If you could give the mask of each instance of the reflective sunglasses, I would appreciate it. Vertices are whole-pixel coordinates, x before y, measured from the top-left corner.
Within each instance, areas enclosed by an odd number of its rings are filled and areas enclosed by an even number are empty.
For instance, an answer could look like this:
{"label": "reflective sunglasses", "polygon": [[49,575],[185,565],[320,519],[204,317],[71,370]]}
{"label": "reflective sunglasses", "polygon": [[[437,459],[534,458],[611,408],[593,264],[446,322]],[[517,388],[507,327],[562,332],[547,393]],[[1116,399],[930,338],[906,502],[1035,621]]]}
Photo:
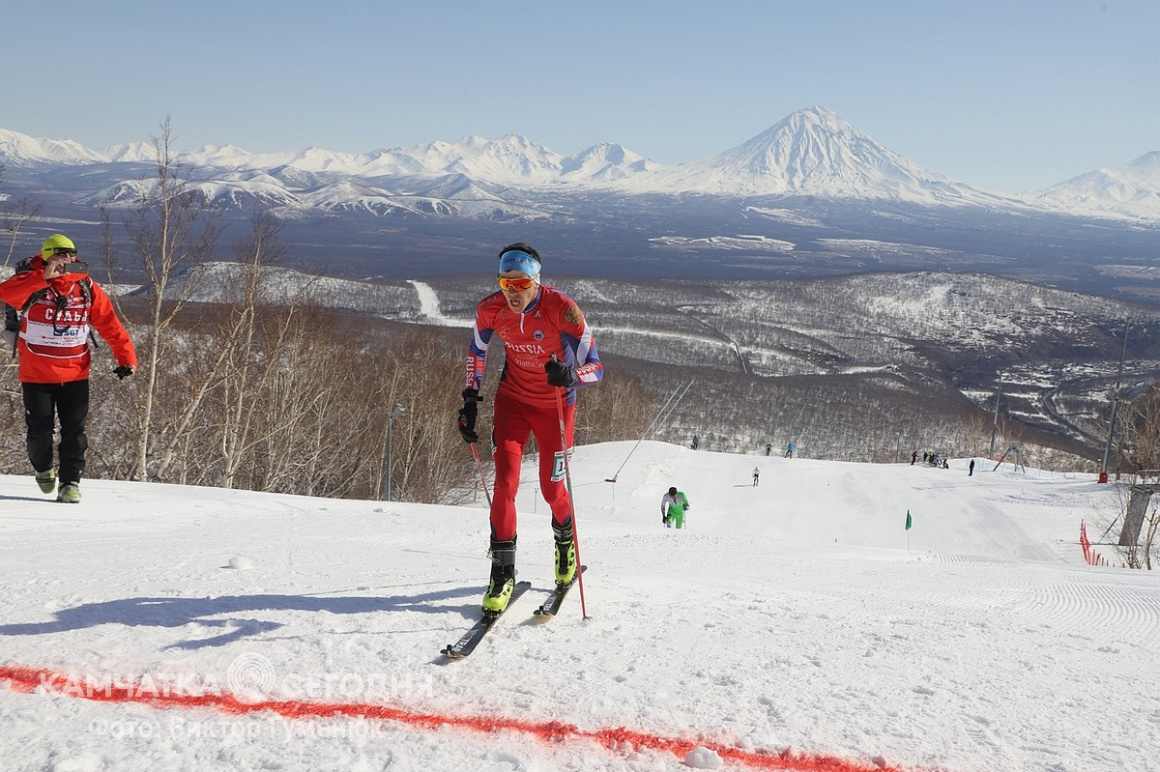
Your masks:
{"label": "reflective sunglasses", "polygon": [[525,291],[531,288],[535,285],[535,279],[526,277],[512,278],[507,278],[500,276],[498,281],[500,288],[505,291],[514,290],[520,292]]}
{"label": "reflective sunglasses", "polygon": [[52,255],[64,255],[72,257],[77,257],[77,250],[74,248],[54,247],[52,250]]}

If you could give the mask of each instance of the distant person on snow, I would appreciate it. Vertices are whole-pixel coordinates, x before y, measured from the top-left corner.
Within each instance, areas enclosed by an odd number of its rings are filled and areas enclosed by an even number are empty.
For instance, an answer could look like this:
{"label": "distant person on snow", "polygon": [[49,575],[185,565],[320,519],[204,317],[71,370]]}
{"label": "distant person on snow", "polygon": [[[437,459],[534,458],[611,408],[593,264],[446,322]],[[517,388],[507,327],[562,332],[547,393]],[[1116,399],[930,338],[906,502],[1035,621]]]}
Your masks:
{"label": "distant person on snow", "polygon": [[753,476],[752,487],[757,487],[759,483],[759,476],[760,472],[759,468],[755,466],[753,472]]}
{"label": "distant person on snow", "polygon": [[[107,293],[89,278],[86,265],[78,261],[74,243],[64,235],[54,234],[43,242],[41,253],[30,259],[29,270],[21,270],[0,284],[0,301],[23,310],[17,345],[26,427],[26,447],[39,489],[46,494],[57,491],[57,502],[78,503],[87,447],[86,425],[89,410],[91,355],[89,343],[90,329],[95,329],[108,344],[119,366],[114,371],[121,379],[136,372],[137,358],[131,338],[118,318]],[[59,472],[54,465],[53,438],[57,417],[60,423]]]}
{"label": "distant person on snow", "polygon": [[975,459],[971,458],[969,465],[969,476],[973,476],[973,472],[975,467]]}
{"label": "distant person on snow", "polygon": [[784,458],[792,458],[794,449],[794,443],[791,441],[787,443]]}
{"label": "distant person on snow", "polygon": [[911,463],[912,466],[916,463],[918,454],[916,450],[912,452]]}
{"label": "distant person on snow", "polygon": [[699,435],[695,434],[692,439],[691,448],[696,451],[699,447]]}
{"label": "distant person on snow", "polygon": [[768,456],[771,454],[772,445],[769,442],[765,447],[765,455]]}
{"label": "distant person on snow", "polygon": [[672,528],[683,529],[685,511],[691,508],[685,494],[681,492],[674,486],[669,488],[667,493],[662,497],[661,504],[662,522],[666,528]]}
{"label": "distant person on snow", "polygon": [[[495,479],[490,515],[491,531],[490,552],[492,564],[490,581],[482,602],[483,611],[497,613],[505,609],[514,590],[517,517],[515,502],[525,444],[534,435],[540,458],[539,480],[542,494],[551,509],[555,548],[555,578],[558,584],[570,584],[577,573],[571,503],[566,485],[564,454],[572,449],[576,387],[598,383],[604,373],[593,336],[577,303],[559,290],[541,284],[541,262],[537,251],[523,242],[504,247],[499,253],[498,280],[500,289],[478,302],[466,363],[466,386],[462,393],[463,404],[458,413],[458,429],[467,444],[479,442],[475,427],[487,354],[494,335],[503,343],[506,359],[494,400],[492,442]],[[557,400],[562,395],[564,439]]]}

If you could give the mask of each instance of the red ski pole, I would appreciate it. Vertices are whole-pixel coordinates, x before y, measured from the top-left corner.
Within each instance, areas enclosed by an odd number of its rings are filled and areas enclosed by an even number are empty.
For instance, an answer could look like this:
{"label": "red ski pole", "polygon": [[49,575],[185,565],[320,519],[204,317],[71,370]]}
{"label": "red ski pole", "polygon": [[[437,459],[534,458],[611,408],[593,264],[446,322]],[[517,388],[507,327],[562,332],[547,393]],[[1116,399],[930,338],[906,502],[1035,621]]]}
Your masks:
{"label": "red ski pole", "polygon": [[477,443],[473,442],[470,444],[480,475],[482,487],[490,510],[492,502],[481,461],[477,448]]}
{"label": "red ski pole", "polygon": [[583,582],[583,573],[577,527],[577,520],[572,489],[569,456],[564,413],[562,393],[564,389],[561,387],[556,390],[556,398],[561,439],[561,444],[564,462],[565,479],[569,500],[572,505],[572,532],[577,564],[577,579],[579,588],[583,621],[587,619],[586,606]]}

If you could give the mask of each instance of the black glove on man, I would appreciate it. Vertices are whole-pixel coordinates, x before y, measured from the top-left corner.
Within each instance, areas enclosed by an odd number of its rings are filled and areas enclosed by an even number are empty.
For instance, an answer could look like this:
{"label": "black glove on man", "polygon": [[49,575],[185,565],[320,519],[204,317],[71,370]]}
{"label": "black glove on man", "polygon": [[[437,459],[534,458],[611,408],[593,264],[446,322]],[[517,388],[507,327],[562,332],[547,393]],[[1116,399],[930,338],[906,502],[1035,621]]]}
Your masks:
{"label": "black glove on man", "polygon": [[553,386],[566,388],[574,386],[578,381],[575,371],[564,363],[560,361],[554,357],[545,365],[548,383]]}
{"label": "black glove on man", "polygon": [[458,412],[458,430],[466,443],[477,443],[479,438],[475,430],[477,414],[477,404],[480,400],[477,389],[465,389],[462,393],[463,405]]}

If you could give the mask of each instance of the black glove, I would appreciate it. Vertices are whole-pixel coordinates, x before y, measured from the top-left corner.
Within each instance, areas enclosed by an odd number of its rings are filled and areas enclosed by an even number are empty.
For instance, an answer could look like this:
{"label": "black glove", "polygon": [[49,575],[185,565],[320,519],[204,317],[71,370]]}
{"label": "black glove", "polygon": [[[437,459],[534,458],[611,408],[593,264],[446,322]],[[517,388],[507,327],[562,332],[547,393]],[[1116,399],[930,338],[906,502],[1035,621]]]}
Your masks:
{"label": "black glove", "polygon": [[477,389],[465,389],[462,393],[463,405],[458,412],[458,430],[466,443],[477,443],[479,438],[475,430],[477,414],[477,404],[480,400]]}
{"label": "black glove", "polygon": [[135,371],[134,367],[126,365],[122,365],[115,368],[113,372],[120,380],[133,375]]}
{"label": "black glove", "polygon": [[669,518],[667,514],[663,515],[662,516],[662,523],[664,524],[668,524],[669,520]]}
{"label": "black glove", "polygon": [[554,357],[545,365],[548,383],[553,386],[566,388],[574,386],[578,381],[575,371],[564,363],[560,361]]}

